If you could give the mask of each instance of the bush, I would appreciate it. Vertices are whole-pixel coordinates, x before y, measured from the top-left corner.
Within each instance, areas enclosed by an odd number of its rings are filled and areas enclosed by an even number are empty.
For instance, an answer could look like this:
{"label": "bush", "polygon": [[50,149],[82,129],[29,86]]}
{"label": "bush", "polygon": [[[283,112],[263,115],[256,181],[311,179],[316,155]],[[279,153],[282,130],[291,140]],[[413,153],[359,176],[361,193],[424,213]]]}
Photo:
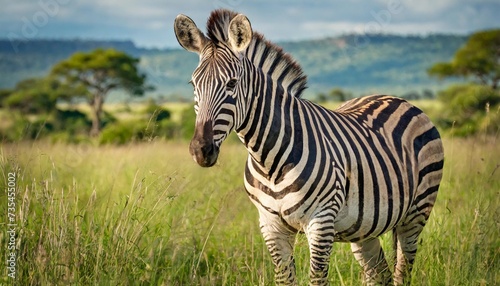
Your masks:
{"label": "bush", "polygon": [[91,126],[91,122],[85,114],[75,109],[70,109],[68,110],[58,110],[54,113],[53,117],[54,131],[63,131],[71,135],[82,134],[88,134]]}
{"label": "bush", "polygon": [[0,107],[3,107],[4,105],[4,101],[9,97],[12,92],[11,90],[5,89],[0,89]]}
{"label": "bush", "polygon": [[114,123],[118,122],[117,118],[112,114],[104,110],[102,115],[101,122],[101,128],[105,127],[110,124],[114,124]]}
{"label": "bush", "polygon": [[142,139],[143,130],[145,130],[145,126],[137,122],[130,121],[126,122],[121,122],[109,125],[103,129],[100,135],[99,144],[124,144],[128,142],[137,140],[138,139]]}
{"label": "bush", "polygon": [[9,118],[5,125],[0,129],[0,139],[7,142],[16,142],[24,140],[33,140],[42,138],[46,136],[54,130],[54,124],[48,115],[41,115],[30,118],[19,112],[13,111],[4,114]]}
{"label": "bush", "polygon": [[108,125],[101,133],[99,141],[100,144],[124,144],[129,142],[144,141],[150,141],[158,138],[161,139],[171,139],[178,138],[181,129],[179,125],[174,122],[167,120],[163,120],[159,122],[140,120],[132,120],[130,121],[124,121]]}
{"label": "bush", "polygon": [[90,129],[91,123],[85,114],[77,110],[69,109],[71,110],[56,110],[50,113],[46,114],[27,115],[19,111],[10,111],[3,113],[1,120],[4,122],[0,128],[0,139],[10,142],[14,142],[24,140],[32,140],[50,137],[52,141],[77,143],[83,141],[83,138],[87,137]]}
{"label": "bush", "polygon": [[145,109],[144,112],[153,122],[157,122],[170,119],[172,113],[168,110],[155,103],[153,100],[149,100]]}
{"label": "bush", "polygon": [[465,136],[471,135],[480,132],[492,133],[493,132],[498,132],[500,122],[499,118],[500,96],[500,92],[494,90],[490,87],[481,85],[469,84],[464,84],[460,85],[455,85],[439,93],[438,97],[446,106],[441,116],[437,121],[440,126],[450,130],[454,135]]}
{"label": "bush", "polygon": [[10,112],[8,113],[2,114],[2,125],[0,129],[0,139],[4,142],[15,142],[26,138],[26,130],[30,123],[24,116],[17,112]]}

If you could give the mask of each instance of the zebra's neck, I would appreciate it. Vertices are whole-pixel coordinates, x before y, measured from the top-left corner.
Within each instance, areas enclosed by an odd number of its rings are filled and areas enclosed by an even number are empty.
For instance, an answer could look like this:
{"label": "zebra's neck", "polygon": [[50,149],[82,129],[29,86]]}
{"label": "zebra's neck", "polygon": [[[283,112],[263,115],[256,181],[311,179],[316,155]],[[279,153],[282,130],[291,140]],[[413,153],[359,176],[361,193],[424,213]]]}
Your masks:
{"label": "zebra's neck", "polygon": [[302,104],[301,99],[287,93],[288,91],[275,79],[250,63],[246,63],[250,66],[245,70],[250,73],[243,77],[249,81],[245,83],[248,98],[245,114],[239,127],[236,131],[240,139],[244,144],[253,160],[255,169],[265,177],[271,180],[277,180],[282,175],[284,166],[288,164],[293,164],[298,162],[287,162],[295,156],[290,156],[293,148],[293,152],[302,152],[303,140],[303,134],[300,122],[300,115],[297,106]]}
{"label": "zebra's neck", "polygon": [[299,65],[278,46],[266,40],[258,33],[254,32],[253,39],[243,56],[244,67],[245,93],[249,97],[237,108],[239,111],[236,131],[240,139],[245,145],[255,165],[255,169],[271,180],[280,178],[287,166],[291,166],[300,163],[294,161],[294,153],[301,154],[305,143],[302,130],[300,109],[304,104],[300,98],[302,92],[306,87],[307,79]]}

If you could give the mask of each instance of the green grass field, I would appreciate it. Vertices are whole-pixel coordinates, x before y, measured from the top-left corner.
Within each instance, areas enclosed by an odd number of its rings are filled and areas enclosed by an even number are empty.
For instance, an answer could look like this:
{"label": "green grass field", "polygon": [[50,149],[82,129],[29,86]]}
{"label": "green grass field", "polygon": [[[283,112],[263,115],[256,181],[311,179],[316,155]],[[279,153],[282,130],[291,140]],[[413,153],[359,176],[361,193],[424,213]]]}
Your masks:
{"label": "green grass field", "polygon": [[[64,145],[35,142],[31,143],[5,144],[0,146],[0,184],[3,189],[0,193],[0,212],[1,216],[0,251],[5,266],[9,253],[8,213],[15,212],[16,253],[15,280],[9,277],[9,269],[3,266],[0,284],[31,285],[273,285],[273,266],[259,231],[257,210],[246,196],[242,183],[242,176],[246,152],[240,144],[228,143],[222,147],[219,163],[211,169],[200,168],[190,158],[187,142],[155,142],[120,146]],[[423,234],[413,274],[413,285],[500,285],[500,140],[491,138],[445,139],[446,157],[444,178],[437,203]],[[350,251],[349,244],[335,244],[331,262],[330,279],[332,285],[360,285],[361,270]],[[308,267],[307,239],[299,235],[295,249],[300,286],[306,284]],[[9,173],[16,173],[15,208],[8,210],[8,191]],[[385,236],[383,246],[391,259],[390,236]]]}

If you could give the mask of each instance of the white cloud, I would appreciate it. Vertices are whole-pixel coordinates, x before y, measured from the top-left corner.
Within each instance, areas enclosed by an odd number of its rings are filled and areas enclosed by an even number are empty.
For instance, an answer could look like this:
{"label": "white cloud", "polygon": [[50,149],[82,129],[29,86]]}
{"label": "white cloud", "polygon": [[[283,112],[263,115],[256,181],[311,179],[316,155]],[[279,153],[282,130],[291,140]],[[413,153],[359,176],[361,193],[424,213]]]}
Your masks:
{"label": "white cloud", "polygon": [[[175,16],[180,13],[189,15],[203,31],[206,20],[212,10],[216,8],[229,8],[247,14],[255,30],[261,32],[271,40],[294,40],[316,38],[354,32],[412,33],[469,32],[487,27],[500,27],[500,19],[497,14],[500,9],[500,0],[378,0],[366,1],[357,0],[345,1],[338,0],[290,1],[271,1],[257,0],[253,1],[235,0],[185,0],[181,1],[169,0],[88,0],[84,1],[66,0],[66,4],[60,6],[56,14],[42,27],[38,27],[37,37],[57,37],[104,38],[110,35],[114,38],[133,39],[138,45],[177,46],[172,27]],[[32,19],[35,12],[43,11],[39,3],[53,3],[61,0],[0,0],[2,9],[0,19],[0,37],[4,37],[12,31],[20,35],[24,24],[23,19]],[[401,11],[388,16],[386,12],[390,5],[401,5]],[[383,17],[377,20],[375,14]]]}
{"label": "white cloud", "polygon": [[105,1],[86,1],[87,5],[91,5],[95,7],[98,11],[106,13],[106,14],[120,18],[127,18],[131,19],[135,18],[144,19],[148,19],[165,16],[168,10],[166,5],[160,1],[150,1],[114,0],[109,0]]}
{"label": "white cloud", "polygon": [[403,0],[401,5],[411,13],[423,15],[432,15],[439,14],[453,6],[458,4],[460,4],[456,2],[462,2],[455,0],[420,0],[416,1],[412,0]]}
{"label": "white cloud", "polygon": [[10,1],[9,5],[6,5],[6,3],[1,3],[4,16],[21,15],[25,14],[32,13],[37,9],[36,5],[33,5],[33,3],[18,1]]}
{"label": "white cloud", "polygon": [[412,22],[395,24],[383,24],[372,20],[365,22],[307,22],[300,26],[302,30],[313,38],[352,33],[361,34],[381,33],[412,34],[426,34],[435,32],[441,29],[443,24],[438,22],[416,23],[410,23]]}
{"label": "white cloud", "polygon": [[306,22],[301,25],[301,30],[306,33],[314,37],[318,37],[326,35],[336,35],[346,33],[363,33],[365,23],[359,22],[350,22],[344,21],[334,22],[315,21],[311,22]]}

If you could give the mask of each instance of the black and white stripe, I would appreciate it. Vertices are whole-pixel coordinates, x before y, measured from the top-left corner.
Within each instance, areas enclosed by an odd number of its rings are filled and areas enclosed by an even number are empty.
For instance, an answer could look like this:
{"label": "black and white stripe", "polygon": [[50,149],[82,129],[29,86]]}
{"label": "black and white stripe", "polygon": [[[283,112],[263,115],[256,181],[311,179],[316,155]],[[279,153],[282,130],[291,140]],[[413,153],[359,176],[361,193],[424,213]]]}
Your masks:
{"label": "black and white stripe", "polygon": [[[203,50],[199,51],[200,63],[193,76],[197,105],[197,125],[191,148],[195,160],[203,166],[211,166],[215,162],[220,145],[230,131],[235,130],[249,152],[244,178],[248,195],[259,211],[261,229],[275,265],[277,284],[296,284],[293,256],[293,244],[296,233],[303,232],[307,235],[311,252],[310,283],[316,285],[327,284],[328,263],[334,241],[350,242],[355,256],[364,269],[367,284],[388,284],[393,279],[377,237],[388,231],[393,231],[396,254],[393,283],[402,284],[410,272],[416,254],[417,240],[428,218],[435,201],[442,174],[443,162],[443,149],[438,131],[423,112],[402,99],[383,95],[374,95],[349,101],[333,112],[299,97],[307,81],[299,65],[278,47],[267,41],[259,33],[254,33],[244,52],[236,51],[228,41],[231,31],[229,27],[238,14],[222,9],[212,13],[207,25],[208,33]],[[239,17],[236,24],[251,27],[246,17]],[[210,143],[216,150],[215,160],[209,151]]]}

